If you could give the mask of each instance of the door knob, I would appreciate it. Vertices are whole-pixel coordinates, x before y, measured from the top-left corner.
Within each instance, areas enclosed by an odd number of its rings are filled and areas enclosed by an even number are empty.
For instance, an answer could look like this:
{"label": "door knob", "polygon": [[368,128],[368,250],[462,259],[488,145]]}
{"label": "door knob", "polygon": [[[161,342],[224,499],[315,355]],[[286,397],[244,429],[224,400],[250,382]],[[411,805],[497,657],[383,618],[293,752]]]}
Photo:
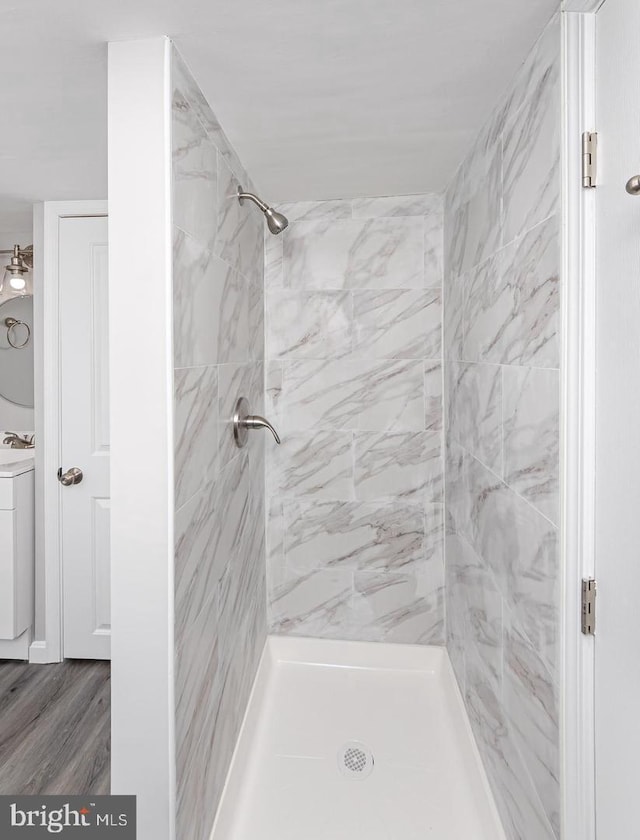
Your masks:
{"label": "door knob", "polygon": [[83,473],[81,469],[74,467],[63,473],[61,467],[58,471],[58,481],[64,486],[70,486],[78,484],[83,480]]}
{"label": "door knob", "polygon": [[250,408],[247,398],[241,397],[236,404],[233,421],[234,438],[237,446],[241,448],[245,446],[248,438],[248,431],[263,428],[268,429],[272,434],[277,444],[281,443],[279,436],[273,426],[264,418],[258,415],[254,415],[250,413]]}
{"label": "door knob", "polygon": [[640,194],[640,175],[636,175],[631,177],[626,184],[626,191],[631,195],[635,196]]}

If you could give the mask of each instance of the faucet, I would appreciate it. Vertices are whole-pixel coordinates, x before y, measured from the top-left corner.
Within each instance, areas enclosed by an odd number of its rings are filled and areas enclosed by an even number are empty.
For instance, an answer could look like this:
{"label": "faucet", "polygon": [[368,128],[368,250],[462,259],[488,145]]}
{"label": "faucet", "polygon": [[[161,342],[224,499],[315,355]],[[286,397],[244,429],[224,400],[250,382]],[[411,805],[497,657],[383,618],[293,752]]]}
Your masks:
{"label": "faucet", "polygon": [[21,449],[28,449],[35,448],[35,435],[25,436],[21,436],[14,432],[7,432],[6,436],[3,440],[3,444],[9,444],[10,448]]}

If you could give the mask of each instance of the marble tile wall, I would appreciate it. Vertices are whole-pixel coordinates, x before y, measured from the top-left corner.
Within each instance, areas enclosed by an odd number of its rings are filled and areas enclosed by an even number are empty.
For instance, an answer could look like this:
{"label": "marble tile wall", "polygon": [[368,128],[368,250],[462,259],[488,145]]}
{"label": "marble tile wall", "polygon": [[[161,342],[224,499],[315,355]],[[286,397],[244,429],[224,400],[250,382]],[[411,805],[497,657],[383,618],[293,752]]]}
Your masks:
{"label": "marble tile wall", "polygon": [[175,487],[175,658],[177,838],[208,838],[266,635],[265,515],[264,510],[264,436],[254,435],[242,451],[234,446],[230,422],[237,397],[244,393],[257,414],[264,410],[263,219],[252,205],[240,206],[234,194],[239,182],[251,189],[250,181],[190,73],[175,51],[172,60],[173,248]]}
{"label": "marble tile wall", "polygon": [[509,840],[552,840],[560,837],[559,735],[559,587],[558,564],[559,487],[560,101],[560,22],[554,17],[458,171],[445,196],[444,346],[446,519],[445,540],[447,644]]}
{"label": "marble tile wall", "polygon": [[[282,434],[282,446],[267,446],[268,623],[272,632],[330,638],[413,643],[444,643],[442,396],[441,332],[442,328],[442,197],[434,195],[295,203],[279,206],[291,223],[282,236],[265,238],[267,415]],[[526,429],[514,429],[514,435],[527,435]]]}

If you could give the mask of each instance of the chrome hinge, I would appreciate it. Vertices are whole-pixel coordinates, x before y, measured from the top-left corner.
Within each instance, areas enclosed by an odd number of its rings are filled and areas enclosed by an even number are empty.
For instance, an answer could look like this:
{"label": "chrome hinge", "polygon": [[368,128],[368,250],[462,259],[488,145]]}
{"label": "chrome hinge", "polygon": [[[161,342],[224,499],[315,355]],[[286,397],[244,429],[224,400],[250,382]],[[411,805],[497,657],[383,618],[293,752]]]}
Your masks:
{"label": "chrome hinge", "polygon": [[596,580],[592,578],[586,578],[582,580],[582,597],[581,601],[582,607],[582,614],[581,629],[583,634],[588,635],[595,635],[596,617],[595,607],[596,593]]}
{"label": "chrome hinge", "polygon": [[585,188],[592,188],[596,186],[597,146],[597,132],[584,132],[582,135],[582,186]]}

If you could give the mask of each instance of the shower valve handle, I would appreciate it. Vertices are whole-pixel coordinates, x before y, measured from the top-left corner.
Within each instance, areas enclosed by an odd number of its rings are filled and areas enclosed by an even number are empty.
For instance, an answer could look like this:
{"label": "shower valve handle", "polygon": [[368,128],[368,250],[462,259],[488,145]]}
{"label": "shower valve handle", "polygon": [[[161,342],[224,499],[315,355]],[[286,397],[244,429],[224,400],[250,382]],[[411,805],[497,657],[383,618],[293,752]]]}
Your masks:
{"label": "shower valve handle", "polygon": [[271,423],[264,418],[258,415],[247,415],[244,420],[245,427],[250,430],[254,429],[263,428],[270,430],[277,444],[281,443],[279,436],[275,429],[271,424]]}
{"label": "shower valve handle", "polygon": [[248,438],[248,431],[263,428],[270,430],[277,444],[281,443],[280,437],[271,423],[261,416],[251,414],[249,404],[247,398],[241,397],[236,404],[233,421],[234,438],[237,446],[241,448],[245,446]]}

